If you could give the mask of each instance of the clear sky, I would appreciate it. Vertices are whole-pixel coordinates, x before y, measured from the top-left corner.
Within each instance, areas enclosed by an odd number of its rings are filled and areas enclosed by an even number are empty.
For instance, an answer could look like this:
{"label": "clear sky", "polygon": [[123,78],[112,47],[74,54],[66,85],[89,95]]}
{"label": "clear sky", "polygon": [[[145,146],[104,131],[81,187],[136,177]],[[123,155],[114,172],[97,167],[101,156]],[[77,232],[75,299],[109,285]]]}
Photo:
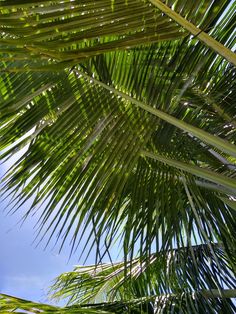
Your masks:
{"label": "clear sky", "polygon": [[46,293],[52,279],[61,273],[72,269],[73,265],[77,263],[75,255],[67,264],[68,258],[66,252],[62,252],[59,256],[56,251],[48,249],[44,252],[42,247],[34,248],[32,241],[34,237],[32,226],[32,221],[30,218],[22,227],[16,225],[19,220],[20,215],[18,214],[6,218],[1,209],[0,216],[0,292],[13,295],[20,297],[37,301],[46,302],[47,298]]}

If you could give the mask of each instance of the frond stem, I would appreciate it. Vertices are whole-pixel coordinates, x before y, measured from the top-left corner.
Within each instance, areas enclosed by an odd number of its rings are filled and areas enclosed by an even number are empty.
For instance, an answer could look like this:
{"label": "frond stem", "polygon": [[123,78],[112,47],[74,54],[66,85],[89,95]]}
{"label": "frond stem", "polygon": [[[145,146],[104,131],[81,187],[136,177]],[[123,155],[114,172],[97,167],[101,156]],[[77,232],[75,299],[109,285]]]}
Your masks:
{"label": "frond stem", "polygon": [[159,0],[148,0],[161,11],[167,15],[188,31],[202,42],[212,49],[218,54],[222,56],[231,63],[235,66],[236,66],[236,56],[234,52],[229,49],[213,38],[208,34],[203,31],[181,16],[181,15],[174,11],[161,1]]}

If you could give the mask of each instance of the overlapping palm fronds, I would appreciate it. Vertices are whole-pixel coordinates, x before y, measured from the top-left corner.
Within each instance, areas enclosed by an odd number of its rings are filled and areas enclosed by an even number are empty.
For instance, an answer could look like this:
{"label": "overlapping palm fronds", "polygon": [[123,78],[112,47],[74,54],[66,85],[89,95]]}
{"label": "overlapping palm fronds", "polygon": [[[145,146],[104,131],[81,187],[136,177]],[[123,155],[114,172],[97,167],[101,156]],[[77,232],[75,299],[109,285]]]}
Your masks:
{"label": "overlapping palm fronds", "polygon": [[230,265],[222,247],[217,244],[212,244],[210,248],[208,245],[200,245],[153,254],[147,259],[141,258],[137,258],[127,263],[122,262],[110,264],[105,264],[90,266],[78,266],[71,272],[65,273],[57,278],[51,290],[54,298],[69,298],[68,304],[85,303],[92,303],[108,301],[113,302],[119,300],[125,302],[140,297],[160,300],[162,296],[169,296],[177,299],[181,294],[188,293],[193,295],[198,294],[206,298],[217,298],[221,292],[222,296],[228,297],[235,294],[234,274],[233,263]]}
{"label": "overlapping palm fronds", "polygon": [[[33,198],[32,205],[24,215],[29,215],[40,207],[39,234],[48,235],[49,240],[61,241],[61,248],[66,241],[71,241],[74,253],[86,231],[92,236],[92,245],[97,245],[97,262],[101,261],[119,236],[124,253],[124,268],[127,275],[130,261],[137,255],[148,263],[155,256],[164,256],[169,252],[175,256],[185,256],[172,264],[186,270],[184,278],[174,276],[170,277],[177,286],[171,286],[168,278],[156,277],[150,267],[146,268],[146,278],[139,286],[149,289],[149,293],[133,294],[132,300],[150,296],[149,282],[157,284],[154,295],[172,294],[160,307],[168,313],[166,305],[187,313],[190,302],[196,312],[200,303],[203,308],[213,308],[217,311],[234,308],[232,303],[221,295],[208,303],[201,290],[225,290],[219,279],[231,289],[232,273],[234,267],[235,243],[236,150],[235,146],[236,86],[235,53],[235,4],[230,1],[150,1],[101,0],[95,1],[0,1],[0,51],[1,61],[0,136],[3,161],[13,156],[23,148],[27,149],[6,175],[3,182],[4,192],[12,197],[12,206],[14,210]],[[208,253],[200,245],[198,271],[204,270],[204,276],[211,272],[213,281],[205,279],[200,283],[193,270],[185,269],[185,259],[194,253],[193,245],[206,244]],[[207,259],[217,267],[221,266],[228,275],[227,280],[207,266]],[[178,283],[180,278],[189,288],[183,291]],[[189,25],[198,28],[197,33],[189,29]],[[218,243],[221,247],[215,251],[213,243]],[[184,299],[179,297],[182,291]]]}
{"label": "overlapping palm fronds", "polygon": [[[87,266],[78,266],[71,272],[65,273],[58,277],[51,291],[53,298],[65,298],[69,300],[67,306],[61,311],[80,313],[122,313],[200,313],[204,311],[208,313],[234,313],[236,308],[230,298],[235,297],[234,269],[228,263],[227,258],[221,246],[212,244],[212,250],[206,245],[202,245],[154,254],[146,260],[138,258],[125,264],[124,262]],[[3,295],[0,304],[5,302],[5,306],[7,310],[15,308],[27,310],[32,314],[36,309],[47,312],[58,312],[58,308],[46,305],[29,302]]]}
{"label": "overlapping palm fronds", "polygon": [[186,35],[186,32],[178,27],[175,22],[171,22],[168,17],[164,16],[149,3],[141,0],[136,1],[117,1],[114,3],[109,0],[95,1],[45,1],[36,3],[21,1],[16,2],[4,1],[1,5],[1,9],[2,53],[5,53],[5,60],[17,61],[17,63],[25,60],[34,62],[38,61],[42,62],[42,66],[55,61],[62,62],[61,67],[70,66],[74,63],[76,64],[82,60],[105,52],[120,49],[128,49],[141,44],[148,44],[155,42],[166,40],[174,40]]}

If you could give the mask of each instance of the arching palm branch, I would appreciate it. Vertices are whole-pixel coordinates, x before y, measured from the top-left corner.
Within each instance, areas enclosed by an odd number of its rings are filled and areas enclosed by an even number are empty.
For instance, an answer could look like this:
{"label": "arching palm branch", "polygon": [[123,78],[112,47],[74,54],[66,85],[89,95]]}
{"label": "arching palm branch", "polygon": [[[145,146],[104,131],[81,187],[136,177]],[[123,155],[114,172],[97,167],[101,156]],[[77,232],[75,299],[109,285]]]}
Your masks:
{"label": "arching palm branch", "polygon": [[[157,296],[170,295],[168,302],[158,303],[159,310],[168,311],[174,304],[176,311],[188,313],[191,306],[197,312],[199,306],[214,311],[233,310],[233,303],[223,297],[225,288],[233,290],[233,274],[235,267],[235,208],[236,182],[235,178],[236,158],[235,138],[236,58],[233,52],[235,45],[235,3],[228,1],[168,1],[114,1],[108,0],[88,1],[5,1],[0,3],[1,43],[1,77],[0,128],[2,160],[8,159],[23,148],[28,148],[4,177],[4,192],[12,197],[12,209],[20,207],[33,196],[32,207],[25,213],[26,217],[40,206],[39,234],[48,236],[49,241],[56,237],[62,247],[66,241],[72,241],[72,251],[76,250],[85,231],[89,231],[97,250],[97,263],[101,262],[118,237],[122,244],[124,255],[124,275],[129,274],[129,266],[134,257],[149,264],[154,255],[166,256],[186,254],[177,261],[185,274],[173,274],[173,269],[179,268],[174,261],[170,278],[164,276],[167,259],[161,259],[158,272],[147,266],[138,293],[130,296],[130,300]],[[212,302],[200,291],[218,291]],[[195,259],[193,245],[197,245],[199,255]],[[125,300],[126,304],[139,304],[138,312],[143,301],[131,303]],[[216,266],[207,267],[207,259]],[[185,265],[188,258],[193,259],[190,264]],[[137,280],[130,279],[132,284],[137,285]],[[124,310],[121,303],[118,311]],[[200,274],[204,268],[204,278]]]}
{"label": "arching palm branch", "polygon": [[[234,284],[233,266],[229,265],[225,254],[222,248],[218,245],[213,245],[211,250],[205,245],[197,245],[190,248],[184,248],[153,254],[146,259],[137,258],[126,264],[121,262],[112,264],[102,264],[98,266],[79,266],[75,268],[73,272],[65,273],[58,277],[52,288],[53,298],[69,298],[69,305],[73,304],[100,303],[105,301],[127,303],[130,307],[140,305],[148,307],[154,313],[168,313],[177,312],[202,313],[204,310],[210,313],[212,308],[216,311],[222,311],[227,313],[236,308],[231,301],[225,302],[225,298],[229,298],[235,295]],[[224,290],[217,290],[223,284]],[[221,301],[214,301],[220,297]],[[211,264],[207,263],[211,259]]]}

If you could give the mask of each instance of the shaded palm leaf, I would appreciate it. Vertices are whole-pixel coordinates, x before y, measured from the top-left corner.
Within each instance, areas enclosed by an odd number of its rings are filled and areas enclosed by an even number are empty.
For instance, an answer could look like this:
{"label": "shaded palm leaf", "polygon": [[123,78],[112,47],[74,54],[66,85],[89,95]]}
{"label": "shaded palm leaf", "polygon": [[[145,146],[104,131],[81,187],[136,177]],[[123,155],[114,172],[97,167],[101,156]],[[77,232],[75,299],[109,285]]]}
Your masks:
{"label": "shaded palm leaf", "polygon": [[[5,1],[1,3],[1,30],[3,35],[1,40],[2,46],[2,53],[5,53],[6,60],[29,60],[51,58],[58,61],[74,61],[78,62],[83,59],[112,50],[121,49],[129,49],[137,45],[165,40],[175,40],[187,34],[173,22],[156,10],[149,2],[141,1],[119,1],[113,2],[109,0],[101,0],[99,1],[62,1],[48,1],[40,3],[24,2],[19,2]],[[24,55],[27,51],[27,57]]]}
{"label": "shaded palm leaf", "polygon": [[[134,256],[137,243],[142,255],[150,255],[155,242],[155,251],[197,242],[194,237],[206,243],[210,241],[222,241],[229,257],[235,245],[235,211],[230,204],[234,204],[235,186],[235,129],[228,123],[234,119],[235,70],[221,57],[195,40],[182,39],[138,47],[127,51],[106,52],[98,56],[97,42],[91,40],[89,44],[94,56],[82,62],[80,58],[63,59],[62,55],[81,52],[88,43],[81,41],[82,46],[64,47],[64,35],[72,37],[82,30],[72,26],[81,20],[77,18],[85,11],[80,2],[75,2],[75,19],[70,15],[74,13],[69,9],[67,17],[63,20],[66,8],[62,10],[53,2],[43,2],[44,6],[34,6],[31,1],[18,2],[18,10],[12,9],[13,2],[4,1],[1,6],[4,20],[8,20],[8,35],[4,34],[2,42],[6,45],[14,42],[23,54],[25,44],[34,43],[33,35],[40,38],[41,44],[61,52],[48,61],[48,55],[34,49],[31,55],[37,60],[20,61],[11,57],[12,63],[2,61],[2,66],[6,71],[1,76],[1,149],[10,148],[1,155],[3,160],[13,155],[23,147],[29,145],[27,150],[5,177],[5,190],[14,196],[15,206],[20,206],[33,196],[32,207],[27,211],[26,217],[46,199],[39,224],[39,230],[44,228],[44,232],[62,239],[62,245],[69,237],[75,249],[83,233],[91,227],[102,257],[119,234],[123,240],[125,256]],[[199,26],[210,23],[212,36],[231,49],[235,39],[229,33],[234,23],[233,4],[224,18],[226,1],[220,5],[215,0],[208,11],[200,0],[200,10],[195,15],[196,4],[192,7],[183,4],[183,15]],[[130,9],[123,1],[115,3],[113,8],[110,1],[99,1],[99,5],[109,11],[107,23],[120,14],[119,6]],[[47,73],[30,71],[29,65],[37,64],[54,64],[55,68],[47,68]],[[151,14],[160,14],[153,7],[139,1],[133,4],[151,10]],[[113,43],[117,41],[98,28],[100,38]],[[41,38],[43,25],[49,26],[49,38]],[[56,23],[60,24],[63,33],[51,32]],[[30,14],[29,25],[25,25],[23,13]],[[19,69],[23,73],[7,73],[11,67]],[[51,16],[47,22],[40,21],[47,13]],[[66,60],[60,68],[55,61]],[[106,242],[103,252],[99,242]],[[94,6],[94,2],[86,2],[85,6]],[[63,44],[61,48],[55,46],[58,41]],[[35,33],[30,33],[35,22]],[[72,6],[67,1],[62,6]],[[226,107],[227,120],[223,114]],[[98,14],[92,10],[87,14]],[[181,6],[178,0],[174,6]],[[221,88],[225,88],[223,98]],[[139,36],[139,30],[133,32]],[[22,22],[26,27],[20,28]],[[125,33],[130,34],[128,28]]]}

